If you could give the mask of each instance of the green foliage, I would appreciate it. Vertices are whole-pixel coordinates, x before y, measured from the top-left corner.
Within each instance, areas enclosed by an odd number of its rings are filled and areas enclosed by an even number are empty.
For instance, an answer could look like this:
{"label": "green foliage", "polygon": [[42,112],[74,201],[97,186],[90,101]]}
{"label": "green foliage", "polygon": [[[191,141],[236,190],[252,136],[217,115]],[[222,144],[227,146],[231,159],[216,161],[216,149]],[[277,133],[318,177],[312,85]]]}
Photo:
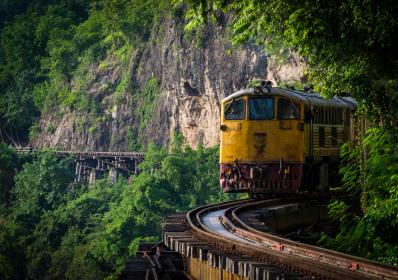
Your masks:
{"label": "green foliage", "polygon": [[2,214],[7,213],[7,207],[11,205],[12,200],[11,191],[14,187],[15,183],[15,179],[14,177],[17,172],[22,169],[24,163],[32,161],[32,156],[29,154],[19,155],[9,146],[6,143],[0,142],[0,225],[2,222]]}
{"label": "green foliage", "polygon": [[21,215],[27,218],[32,219],[38,218],[46,210],[52,211],[61,204],[65,202],[68,191],[68,186],[73,177],[73,172],[69,165],[71,160],[65,159],[60,160],[56,158],[53,152],[49,151],[41,154],[39,156],[34,162],[25,164],[22,171],[15,176],[16,186],[13,188],[12,193],[17,199],[15,202],[15,209],[14,214]]}
{"label": "green foliage", "polygon": [[142,149],[142,147],[138,140],[138,136],[137,135],[136,136],[132,127],[129,127],[127,131],[128,151],[141,151]]}
{"label": "green foliage", "polygon": [[0,142],[0,208],[3,203],[7,203],[9,199],[9,194],[10,190],[13,185],[13,178],[15,170],[17,166],[17,156],[14,151],[9,148],[5,143]]}
{"label": "green foliage", "polygon": [[398,244],[395,233],[398,229],[398,174],[398,153],[396,149],[396,143],[390,132],[380,128],[374,128],[368,130],[363,140],[357,142],[355,146],[350,149],[346,146],[341,150],[344,162],[340,171],[343,175],[343,186],[354,195],[361,194],[361,213],[353,213],[349,206],[341,201],[334,201],[329,207],[331,216],[340,222],[340,231],[336,237],[332,238],[324,235],[320,243],[329,247],[396,265],[398,264]]}
{"label": "green foliage", "polygon": [[24,279],[26,272],[26,268],[20,264],[25,263],[26,259],[24,258],[23,249],[24,249],[18,241],[18,236],[23,233],[18,225],[5,219],[4,214],[5,212],[1,211],[0,214],[0,266],[0,272],[4,280],[5,279]]}
{"label": "green foliage", "polygon": [[130,55],[134,48],[139,48],[149,37],[150,31],[156,19],[162,16],[161,9],[168,6],[168,1],[119,0],[111,1],[63,1],[17,1],[13,5],[10,0],[0,4],[0,129],[7,131],[8,140],[24,141],[28,139],[29,127],[36,121],[41,112],[60,110],[60,107],[81,110],[90,110],[92,96],[88,95],[87,90],[94,79],[93,65],[105,60],[106,57],[114,57],[119,59],[123,65],[123,78],[116,91],[117,102],[121,102],[124,93],[130,82],[130,76],[128,64]]}
{"label": "green foliage", "polygon": [[398,172],[396,155],[398,118],[398,76],[396,70],[398,66],[398,39],[398,7],[392,0],[348,1],[299,1],[277,0],[257,1],[249,0],[237,1],[215,0],[174,0],[175,5],[188,4],[188,9],[185,16],[188,22],[185,28],[191,30],[199,28],[209,21],[216,22],[222,13],[228,12],[233,17],[230,26],[232,42],[236,44],[255,43],[264,46],[269,55],[287,58],[291,49],[306,59],[307,77],[314,85],[315,89],[330,97],[336,94],[349,93],[359,102],[358,111],[377,128],[369,130],[365,138],[357,137],[357,144],[342,146],[342,173],[344,187],[354,195],[360,198],[362,213],[352,214],[350,208],[342,202],[336,201],[330,205],[331,215],[341,223],[340,232],[334,239],[323,238],[322,242],[340,250],[397,264],[397,240],[391,236],[397,232],[397,208],[396,193]]}
{"label": "green foliage", "polygon": [[[11,191],[11,208],[5,208],[6,211],[0,211],[0,274],[6,277],[6,279],[21,279],[26,278],[26,274],[29,267],[20,265],[27,262],[28,250],[28,246],[32,238],[32,231],[44,213],[51,211],[66,200],[67,187],[72,175],[69,168],[69,160],[56,160],[51,152],[45,152],[31,163],[24,163],[23,170],[15,176],[15,186]],[[2,161],[10,168],[17,167],[21,159],[17,159],[16,155],[6,151],[3,146],[1,154],[4,160],[6,156],[8,160]],[[1,170],[5,170],[2,165]],[[12,183],[7,186],[12,187]],[[45,254],[45,249],[41,255]]]}
{"label": "green foliage", "polygon": [[56,126],[54,124],[50,123],[49,123],[46,128],[46,132],[50,134],[53,134],[56,130]]}
{"label": "green foliage", "polygon": [[91,134],[95,133],[97,129],[98,128],[91,126],[93,127],[89,127],[88,132]]}
{"label": "green foliage", "polygon": [[142,91],[138,91],[135,96],[139,105],[136,109],[135,114],[139,119],[139,132],[138,139],[140,140],[142,133],[148,122],[151,118],[154,112],[156,104],[157,99],[161,91],[160,84],[157,78],[153,77],[147,81],[146,85]]}
{"label": "green foliage", "polygon": [[[16,185],[12,191],[12,206],[3,210],[0,214],[0,273],[8,279],[64,279],[101,279],[116,277],[122,270],[128,258],[134,255],[140,241],[149,241],[154,242],[160,239],[161,222],[165,215],[185,210],[207,203],[215,203],[232,197],[221,192],[218,180],[218,147],[207,149],[200,146],[196,151],[189,148],[181,135],[175,134],[169,150],[149,143],[145,159],[140,165],[141,173],[129,182],[122,178],[112,185],[105,179],[98,180],[89,186],[72,183],[74,170],[70,160],[58,158],[50,151],[41,153],[32,162],[24,164],[23,170],[15,176]],[[0,167],[12,165],[14,154],[5,146],[0,145],[1,152]]]}
{"label": "green foliage", "polygon": [[346,222],[345,219],[347,216],[346,214],[348,209],[351,207],[344,202],[345,201],[336,200],[332,200],[332,201],[328,206],[329,212],[329,216],[331,219],[339,221],[341,223]]}
{"label": "green foliage", "polygon": [[[4,119],[6,126],[0,125],[0,129],[15,130],[9,137],[21,141],[27,140],[27,132],[31,124],[39,114],[38,110],[43,108],[46,100],[55,99],[46,96],[49,91],[53,97],[54,93],[44,86],[35,90],[37,85],[41,84],[44,80],[49,79],[56,73],[64,76],[69,73],[59,73],[66,70],[67,65],[71,65],[74,58],[67,59],[67,53],[71,47],[63,42],[70,38],[72,25],[81,21],[85,8],[83,2],[79,3],[74,1],[59,1],[56,6],[47,1],[31,2],[18,1],[16,12],[21,14],[7,14],[10,20],[1,25],[0,66],[0,93],[2,101],[8,101],[0,104],[0,118]],[[5,110],[15,112],[12,117]],[[8,3],[5,7],[14,6]],[[34,98],[35,104],[31,103]],[[11,9],[6,12],[14,11]]]}
{"label": "green foliage", "polygon": [[125,72],[122,76],[121,80],[116,88],[115,95],[115,104],[120,105],[124,100],[125,94],[130,84],[131,78],[128,74],[128,73]]}
{"label": "green foliage", "polygon": [[26,140],[26,136],[23,132],[28,130],[37,117],[38,113],[37,109],[33,104],[33,99],[29,90],[32,84],[29,77],[31,73],[25,71],[14,77],[15,81],[9,84],[8,88],[1,92],[1,83],[0,86],[0,129],[6,131],[11,139],[18,139],[20,135],[21,140]]}
{"label": "green foliage", "polygon": [[359,101],[367,105],[368,118],[373,118],[379,121],[383,119],[383,124],[397,127],[398,103],[396,96],[398,89],[398,81],[396,73],[397,63],[397,44],[396,36],[398,29],[398,8],[392,0],[360,2],[356,1],[337,1],[332,2],[318,1],[310,1],[302,2],[283,0],[256,1],[248,0],[239,1],[211,0],[207,1],[191,0],[178,0],[173,3],[187,3],[189,8],[186,14],[187,24],[185,28],[191,30],[201,26],[210,20],[215,22],[223,11],[232,13],[232,41],[237,44],[249,42],[262,44],[270,54],[277,54],[284,53],[283,49],[289,48],[293,49],[306,58],[308,74],[316,89],[329,96],[344,92],[349,92]]}
{"label": "green foliage", "polygon": [[[149,144],[145,159],[141,166],[143,171],[137,178],[144,177],[148,175],[159,178],[159,183],[165,184],[164,190],[168,190],[171,194],[169,205],[172,205],[174,209],[181,211],[202,205],[228,199],[233,196],[222,193],[218,180],[218,147],[206,149],[201,146],[198,147],[196,151],[192,149],[184,143],[183,137],[179,134],[175,134],[169,152],[152,144]],[[176,192],[179,196],[175,196]]]}
{"label": "green foliage", "polygon": [[37,60],[34,59],[39,53],[39,49],[32,48],[31,43],[35,41],[33,30],[34,30],[38,19],[37,15],[33,14],[30,14],[26,17],[17,15],[11,23],[7,23],[3,28],[1,34],[2,62],[7,66],[2,69],[5,73],[15,77],[20,73],[37,65]]}

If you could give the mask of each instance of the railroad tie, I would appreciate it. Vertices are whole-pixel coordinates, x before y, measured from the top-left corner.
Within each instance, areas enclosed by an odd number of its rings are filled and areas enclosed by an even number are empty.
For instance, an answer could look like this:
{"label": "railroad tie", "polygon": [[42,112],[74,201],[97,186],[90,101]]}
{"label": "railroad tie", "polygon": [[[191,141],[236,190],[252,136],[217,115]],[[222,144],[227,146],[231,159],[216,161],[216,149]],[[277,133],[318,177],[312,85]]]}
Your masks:
{"label": "railroad tie", "polygon": [[246,277],[250,277],[250,273],[253,265],[264,265],[264,263],[257,262],[253,261],[240,261],[238,262],[239,268],[239,276]]}
{"label": "railroad tie", "polygon": [[233,274],[239,274],[240,270],[239,269],[239,262],[251,261],[251,259],[247,258],[243,258],[238,256],[228,255],[226,259],[226,269],[227,271],[232,273]]}
{"label": "railroad tie", "polygon": [[199,258],[199,248],[205,246],[207,246],[207,243],[195,241],[193,242],[189,242],[187,245],[186,255],[185,256],[189,258]]}

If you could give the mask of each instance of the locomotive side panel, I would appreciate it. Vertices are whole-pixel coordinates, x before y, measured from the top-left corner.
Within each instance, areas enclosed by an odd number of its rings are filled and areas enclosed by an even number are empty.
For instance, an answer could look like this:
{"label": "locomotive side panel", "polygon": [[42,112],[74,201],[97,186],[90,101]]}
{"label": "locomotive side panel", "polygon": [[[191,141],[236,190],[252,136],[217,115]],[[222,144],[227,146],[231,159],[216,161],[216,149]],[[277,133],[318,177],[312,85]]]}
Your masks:
{"label": "locomotive side panel", "polygon": [[322,156],[337,157],[339,154],[339,147],[347,141],[347,117],[345,108],[318,106],[314,106],[313,109],[315,113],[313,121],[312,130],[313,156]]}
{"label": "locomotive side panel", "polygon": [[312,107],[313,114],[311,130],[311,140],[312,144],[309,164],[306,165],[307,168],[304,173],[306,173],[306,178],[308,179],[308,172],[312,173],[310,180],[305,180],[304,186],[308,186],[309,189],[327,189],[331,187],[336,187],[340,185],[340,178],[338,169],[339,163],[339,147],[348,140],[348,130],[349,128],[347,120],[348,117],[346,108],[341,104],[333,104],[336,106],[332,106],[325,101],[323,102],[326,104],[314,106]]}

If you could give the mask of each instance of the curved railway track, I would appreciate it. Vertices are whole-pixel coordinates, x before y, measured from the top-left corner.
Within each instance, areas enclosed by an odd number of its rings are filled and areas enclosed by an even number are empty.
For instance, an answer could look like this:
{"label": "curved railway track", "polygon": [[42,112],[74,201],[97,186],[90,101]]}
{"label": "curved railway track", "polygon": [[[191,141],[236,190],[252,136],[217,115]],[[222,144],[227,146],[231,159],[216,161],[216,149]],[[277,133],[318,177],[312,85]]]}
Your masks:
{"label": "curved railway track", "polygon": [[208,243],[224,252],[236,254],[254,261],[271,264],[286,270],[293,271],[319,279],[398,279],[398,271],[397,267],[382,264],[365,259],[293,241],[268,233],[260,231],[252,227],[242,218],[243,214],[254,209],[274,208],[310,200],[312,197],[292,197],[288,198],[261,200],[250,199],[228,202],[210,206],[203,206],[188,212],[186,216],[186,223],[191,233],[197,240]]}

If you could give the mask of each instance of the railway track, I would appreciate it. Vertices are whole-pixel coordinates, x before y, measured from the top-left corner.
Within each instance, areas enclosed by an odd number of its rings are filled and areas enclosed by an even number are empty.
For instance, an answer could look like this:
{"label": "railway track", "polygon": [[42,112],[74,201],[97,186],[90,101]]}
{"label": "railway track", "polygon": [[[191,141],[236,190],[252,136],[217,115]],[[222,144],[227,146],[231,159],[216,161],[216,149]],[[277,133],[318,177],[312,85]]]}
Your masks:
{"label": "railway track", "polygon": [[[178,218],[174,217],[174,220],[166,220],[164,227],[164,241],[167,246],[178,251],[187,257],[206,259],[206,254],[212,265],[231,272],[235,269],[240,276],[256,280],[267,279],[398,279],[398,271],[397,267],[382,264],[372,261],[286,239],[260,230],[249,221],[244,219],[249,216],[249,212],[255,210],[267,211],[285,213],[289,218],[280,223],[278,227],[289,227],[289,223],[294,223],[297,214],[287,212],[282,209],[300,209],[302,219],[309,219],[308,215],[320,216],[322,211],[314,214],[313,210],[306,210],[301,206],[311,200],[315,201],[319,198],[315,196],[308,196],[261,200],[252,199],[228,202],[210,206],[199,207]],[[280,276],[275,278],[269,277],[272,273]],[[185,220],[178,225],[180,219]],[[309,213],[306,217],[303,213]]]}

